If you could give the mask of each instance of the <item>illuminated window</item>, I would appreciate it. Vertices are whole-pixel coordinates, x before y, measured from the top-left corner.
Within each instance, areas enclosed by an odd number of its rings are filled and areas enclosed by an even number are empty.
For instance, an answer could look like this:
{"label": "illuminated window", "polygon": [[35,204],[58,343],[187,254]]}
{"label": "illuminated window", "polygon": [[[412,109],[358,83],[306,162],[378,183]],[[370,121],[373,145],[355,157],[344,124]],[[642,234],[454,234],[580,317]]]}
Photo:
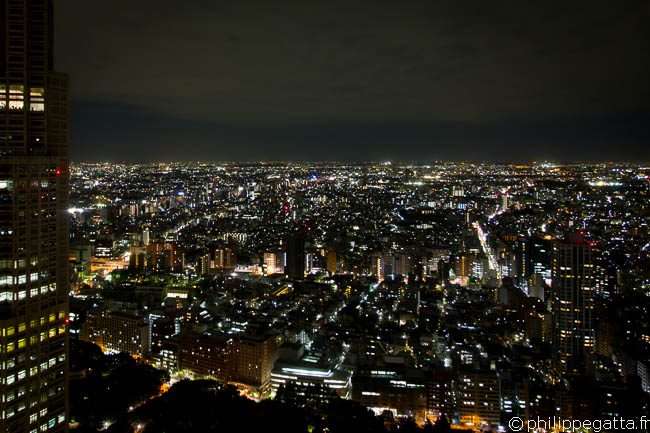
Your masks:
{"label": "illuminated window", "polygon": [[30,111],[44,111],[45,107],[44,102],[44,88],[30,88]]}
{"label": "illuminated window", "polygon": [[26,325],[25,323],[20,323],[22,324],[19,324],[18,328],[18,332],[22,332],[25,331]]}
{"label": "illuminated window", "polygon": [[52,322],[56,320],[56,315],[53,313],[49,315],[49,321]]}
{"label": "illuminated window", "polygon": [[53,337],[55,336],[57,332],[56,328],[51,328],[49,331],[49,337]]}
{"label": "illuminated window", "polygon": [[24,90],[22,85],[9,85],[9,110],[22,110],[24,106],[24,93],[23,95]]}
{"label": "illuminated window", "polygon": [[65,316],[65,311],[60,311],[58,314],[58,318],[61,319],[63,319]]}
{"label": "illuminated window", "polygon": [[8,327],[7,329],[6,327],[5,334],[8,336],[13,335],[15,332],[15,328],[13,327]]}
{"label": "illuminated window", "polygon": [[26,339],[23,338],[18,341],[18,348],[22,348],[26,346]]}

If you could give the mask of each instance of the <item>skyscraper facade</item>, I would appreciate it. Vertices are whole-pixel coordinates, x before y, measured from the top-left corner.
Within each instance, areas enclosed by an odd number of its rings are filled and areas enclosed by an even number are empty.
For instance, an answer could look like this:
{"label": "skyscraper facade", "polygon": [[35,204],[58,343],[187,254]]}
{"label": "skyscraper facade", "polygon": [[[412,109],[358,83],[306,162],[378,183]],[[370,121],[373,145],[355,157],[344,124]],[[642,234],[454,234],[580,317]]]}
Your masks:
{"label": "skyscraper facade", "polygon": [[584,366],[585,355],[593,351],[594,343],[594,326],[592,321],[594,306],[595,280],[592,247],[579,236],[571,236],[565,241],[556,241],[553,246],[552,279],[552,308],[553,340],[556,356],[562,370],[568,372],[580,372]]}
{"label": "skyscraper facade", "polygon": [[298,232],[294,232],[287,235],[286,244],[286,255],[285,274],[293,279],[302,279],[305,275],[305,241],[304,234]]}
{"label": "skyscraper facade", "polygon": [[52,2],[47,0],[0,0],[0,149],[0,432],[67,432],[68,335],[67,330],[68,300],[68,170],[69,152],[67,76],[53,71]]}

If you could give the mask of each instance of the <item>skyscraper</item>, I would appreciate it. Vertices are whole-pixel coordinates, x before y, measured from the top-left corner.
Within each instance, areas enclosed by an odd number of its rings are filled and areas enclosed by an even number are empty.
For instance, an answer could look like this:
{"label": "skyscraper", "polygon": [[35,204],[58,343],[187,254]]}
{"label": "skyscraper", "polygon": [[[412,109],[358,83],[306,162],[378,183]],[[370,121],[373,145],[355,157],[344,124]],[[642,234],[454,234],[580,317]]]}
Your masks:
{"label": "skyscraper", "polygon": [[285,274],[293,279],[302,279],[305,275],[305,240],[304,235],[300,232],[292,232],[287,236],[286,243],[286,257]]}
{"label": "skyscraper", "polygon": [[593,258],[591,246],[579,235],[569,236],[566,241],[555,241],[553,247],[552,278],[552,306],[553,340],[556,355],[563,371],[570,372],[579,372],[585,364],[585,354],[593,351],[594,341],[594,328],[592,320],[594,305],[594,296],[595,284]]}
{"label": "skyscraper", "polygon": [[68,298],[68,164],[69,156],[67,75],[53,72],[52,3],[47,0],[0,0],[0,149],[0,367],[0,432],[67,432],[68,335],[67,330]]}

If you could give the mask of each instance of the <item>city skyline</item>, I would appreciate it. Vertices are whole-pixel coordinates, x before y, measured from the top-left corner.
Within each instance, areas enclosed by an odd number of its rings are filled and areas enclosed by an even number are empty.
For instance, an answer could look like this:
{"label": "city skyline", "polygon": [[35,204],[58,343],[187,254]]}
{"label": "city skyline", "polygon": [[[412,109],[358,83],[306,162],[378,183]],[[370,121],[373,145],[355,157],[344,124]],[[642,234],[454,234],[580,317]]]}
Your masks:
{"label": "city skyline", "polygon": [[346,2],[232,0],[83,2],[79,0],[0,0],[0,433],[210,433],[279,430],[287,433],[370,432],[496,433],[630,430],[646,431],[650,421],[650,118],[650,0],[531,3],[511,0],[471,2],[366,0]]}
{"label": "city skyline", "polygon": [[647,1],[547,2],[537,5],[508,1],[474,3],[468,8],[453,2],[364,3],[332,2],[196,2],[181,10],[172,2],[114,2],[110,4],[75,1],[59,2],[56,39],[58,62],[72,76],[72,160],[77,161],[147,162],[158,160],[248,161],[253,160],[492,160],[502,161],[559,160],[649,160],[650,117],[650,60],[648,54],[650,11]]}

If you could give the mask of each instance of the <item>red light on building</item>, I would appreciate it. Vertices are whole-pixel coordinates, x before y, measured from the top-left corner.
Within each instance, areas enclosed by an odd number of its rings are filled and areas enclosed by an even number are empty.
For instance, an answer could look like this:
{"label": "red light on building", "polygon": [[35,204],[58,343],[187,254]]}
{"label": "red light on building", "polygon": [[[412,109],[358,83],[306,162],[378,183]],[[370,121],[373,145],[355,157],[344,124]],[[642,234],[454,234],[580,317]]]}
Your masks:
{"label": "red light on building", "polygon": [[57,174],[55,175],[60,175],[61,174],[61,170],[57,169],[55,173]]}

